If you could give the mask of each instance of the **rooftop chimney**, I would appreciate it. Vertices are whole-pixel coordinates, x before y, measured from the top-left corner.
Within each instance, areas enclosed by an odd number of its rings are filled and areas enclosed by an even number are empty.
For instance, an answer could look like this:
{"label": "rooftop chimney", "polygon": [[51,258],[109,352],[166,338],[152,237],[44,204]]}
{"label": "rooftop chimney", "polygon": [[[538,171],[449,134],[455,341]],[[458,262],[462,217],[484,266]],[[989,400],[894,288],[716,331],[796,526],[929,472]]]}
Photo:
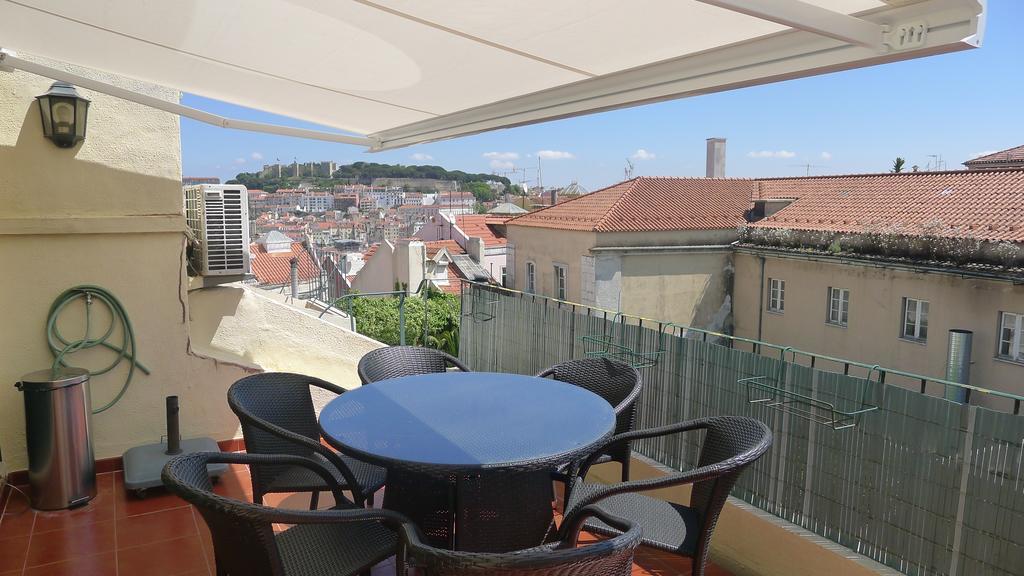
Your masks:
{"label": "rooftop chimney", "polygon": [[725,178],[725,172],[726,144],[726,138],[708,138],[706,141],[707,145],[706,162],[706,177],[711,178]]}

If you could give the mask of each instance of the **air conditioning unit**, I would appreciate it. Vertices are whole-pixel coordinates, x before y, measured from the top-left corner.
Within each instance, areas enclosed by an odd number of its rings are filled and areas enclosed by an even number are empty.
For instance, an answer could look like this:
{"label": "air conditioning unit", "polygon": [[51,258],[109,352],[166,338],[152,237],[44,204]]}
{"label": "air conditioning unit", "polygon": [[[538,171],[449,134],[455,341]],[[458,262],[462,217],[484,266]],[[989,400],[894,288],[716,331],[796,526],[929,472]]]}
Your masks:
{"label": "air conditioning unit", "polygon": [[189,260],[192,271],[199,276],[236,276],[250,273],[248,196],[246,187],[242,185],[202,185],[184,186],[186,223],[194,238]]}

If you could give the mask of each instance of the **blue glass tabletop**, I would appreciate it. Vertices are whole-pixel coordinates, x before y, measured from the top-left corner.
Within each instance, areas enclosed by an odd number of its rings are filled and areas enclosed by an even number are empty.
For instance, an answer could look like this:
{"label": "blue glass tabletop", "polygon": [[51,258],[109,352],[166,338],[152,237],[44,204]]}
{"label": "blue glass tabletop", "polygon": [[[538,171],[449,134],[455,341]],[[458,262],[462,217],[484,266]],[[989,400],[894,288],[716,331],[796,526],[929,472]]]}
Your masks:
{"label": "blue glass tabletop", "polygon": [[432,467],[455,470],[514,467],[522,470],[548,468],[587,452],[613,432],[615,421],[613,409],[604,399],[582,388],[548,379],[512,374],[473,372],[452,372],[398,378],[373,383],[345,393],[324,406],[320,416],[320,426],[325,438],[339,450],[375,463],[393,467]]}

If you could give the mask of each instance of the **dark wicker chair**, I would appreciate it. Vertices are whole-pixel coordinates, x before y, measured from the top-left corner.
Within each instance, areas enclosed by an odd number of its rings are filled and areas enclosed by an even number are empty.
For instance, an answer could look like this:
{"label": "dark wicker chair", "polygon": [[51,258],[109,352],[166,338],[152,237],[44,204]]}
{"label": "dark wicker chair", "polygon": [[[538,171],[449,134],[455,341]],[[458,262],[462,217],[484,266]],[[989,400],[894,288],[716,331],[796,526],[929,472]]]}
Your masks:
{"label": "dark wicker chair", "polygon": [[[334,480],[344,488],[352,492],[354,500],[361,505],[372,500],[372,495],[385,484],[386,473],[384,469],[335,452],[322,444],[310,386],[314,386],[336,394],[344,393],[344,389],[315,377],[289,373],[269,372],[245,377],[234,383],[228,390],[228,404],[240,420],[247,453],[259,454],[285,454],[312,459],[334,471]],[[262,504],[264,494],[278,492],[311,492],[310,509],[316,509],[319,492],[328,490],[328,485],[306,467],[285,465],[267,465],[251,470],[254,503]]]}
{"label": "dark wicker chair", "polygon": [[[590,460],[581,466],[579,475],[574,481],[566,512],[568,516],[585,507],[596,506],[607,513],[634,522],[642,529],[642,544],[673,552],[693,559],[693,576],[700,576],[704,574],[711,538],[720,513],[732,488],[743,470],[767,451],[773,441],[771,431],[762,423],[750,417],[725,417],[707,418],[650,429],[621,434],[609,440],[609,444],[699,430],[705,431],[697,469],[653,479],[626,482],[612,485],[589,484],[582,481],[590,467]],[[693,483],[690,506],[662,501],[637,492]],[[598,533],[613,534],[617,531],[605,523],[588,520],[586,528]]]}
{"label": "dark wicker chair", "polygon": [[[616,423],[615,434],[621,434],[633,430],[637,416],[636,401],[640,394],[642,387],[641,377],[636,369],[623,363],[603,358],[587,358],[568,361],[554,365],[538,374],[539,377],[549,377],[584,388],[602,397],[613,406],[616,414]],[[631,446],[629,441],[610,446],[602,452],[594,463],[617,462],[621,465],[621,478],[624,483],[629,478],[631,455]]]}
{"label": "dark wicker chair", "polygon": [[[334,481],[332,473],[315,461],[296,456],[219,453],[193,453],[174,458],[163,468],[162,481],[168,489],[196,507],[210,529],[215,555],[217,576],[292,576],[333,575],[340,576],[367,573],[371,567],[397,553],[399,540],[397,532],[405,521],[404,517],[392,511],[360,509],[346,499],[339,484]],[[213,463],[246,464],[253,471],[265,466],[280,467],[301,467],[318,476],[333,494],[338,505],[334,509],[313,511],[276,509],[240,501],[213,493],[206,466]],[[274,533],[273,524],[291,525],[287,529]]]}
{"label": "dark wicker chair", "polygon": [[392,346],[374,350],[365,354],[360,360],[357,368],[359,376],[363,384],[399,377],[415,375],[445,372],[450,367],[454,367],[463,372],[471,371],[456,358],[442,351],[430,348],[411,346]]}
{"label": "dark wicker chair", "polygon": [[[563,523],[564,539],[560,542],[512,552],[498,553],[465,552],[434,548],[422,543],[417,529],[410,524],[403,525],[401,553],[398,563],[398,573],[403,575],[406,564],[421,568],[427,576],[467,576],[476,575],[499,576],[629,576],[632,572],[634,554],[641,538],[640,529],[633,524],[610,515],[594,507],[585,507]],[[612,538],[577,547],[578,534],[585,521],[593,517],[618,530],[619,534]]]}

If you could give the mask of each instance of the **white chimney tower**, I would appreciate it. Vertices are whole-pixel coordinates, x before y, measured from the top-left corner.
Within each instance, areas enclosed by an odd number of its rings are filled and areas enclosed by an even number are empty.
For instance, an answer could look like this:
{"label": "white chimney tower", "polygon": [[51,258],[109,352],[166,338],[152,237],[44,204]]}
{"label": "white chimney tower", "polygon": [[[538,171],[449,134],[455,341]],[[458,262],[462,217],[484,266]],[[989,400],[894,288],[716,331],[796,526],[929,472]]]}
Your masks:
{"label": "white chimney tower", "polygon": [[726,138],[708,138],[706,141],[706,177],[711,178],[725,178],[726,141]]}

